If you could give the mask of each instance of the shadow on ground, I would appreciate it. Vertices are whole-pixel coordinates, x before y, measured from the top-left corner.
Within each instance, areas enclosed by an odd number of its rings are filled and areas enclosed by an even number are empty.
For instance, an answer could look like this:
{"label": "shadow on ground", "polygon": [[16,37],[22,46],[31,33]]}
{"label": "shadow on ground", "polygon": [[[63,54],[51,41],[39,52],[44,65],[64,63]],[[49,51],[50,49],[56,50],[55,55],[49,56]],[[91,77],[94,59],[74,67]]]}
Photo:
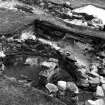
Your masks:
{"label": "shadow on ground", "polygon": [[65,105],[65,104],[56,99],[53,98],[48,96],[44,93],[39,90],[34,88],[35,89],[27,87],[14,82],[12,82],[9,80],[8,80],[1,76],[0,79],[0,105]]}

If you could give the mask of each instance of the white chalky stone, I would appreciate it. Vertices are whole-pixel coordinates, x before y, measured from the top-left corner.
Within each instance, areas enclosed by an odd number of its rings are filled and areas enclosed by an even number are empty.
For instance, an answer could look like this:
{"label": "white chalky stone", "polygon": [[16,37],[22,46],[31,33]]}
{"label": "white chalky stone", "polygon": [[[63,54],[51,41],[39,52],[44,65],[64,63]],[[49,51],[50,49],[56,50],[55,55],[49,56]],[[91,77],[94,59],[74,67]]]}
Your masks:
{"label": "white chalky stone", "polygon": [[100,82],[103,84],[105,84],[105,78],[101,76],[100,77]]}
{"label": "white chalky stone", "polygon": [[87,101],[85,105],[105,105],[104,99],[97,99],[96,101],[90,100]]}
{"label": "white chalky stone", "polygon": [[104,97],[104,92],[102,87],[101,86],[97,86],[96,92],[96,96],[100,97]]}
{"label": "white chalky stone", "polygon": [[26,59],[25,64],[30,64],[32,67],[32,65],[36,65],[38,63],[38,59],[36,58],[30,58],[30,57]]}
{"label": "white chalky stone", "polygon": [[[73,11],[79,13],[86,13],[90,15],[93,15],[94,17],[98,17],[97,18],[102,20],[103,24],[105,24],[105,17],[104,19],[105,15],[105,10],[101,8],[99,8],[95,6],[91,5],[88,5],[86,6],[74,9]],[[100,14],[101,14],[101,15],[100,16]]]}
{"label": "white chalky stone", "polygon": [[58,81],[58,87],[63,90],[66,90],[66,82],[64,81]]}
{"label": "white chalky stone", "polygon": [[50,92],[57,92],[58,90],[58,88],[55,84],[49,83],[45,86],[49,91]]}
{"label": "white chalky stone", "polygon": [[70,5],[69,6],[72,4],[68,1],[67,0],[66,5]]}
{"label": "white chalky stone", "polygon": [[36,36],[31,32],[23,32],[20,38],[23,42],[24,41],[28,39],[31,39],[36,40]]}
{"label": "white chalky stone", "polygon": [[3,51],[0,51],[0,57],[4,58],[6,56]]}
{"label": "white chalky stone", "polygon": [[46,67],[54,69],[56,67],[56,63],[54,62],[50,62],[44,61],[44,63],[43,61],[41,65],[43,66],[47,66]]}

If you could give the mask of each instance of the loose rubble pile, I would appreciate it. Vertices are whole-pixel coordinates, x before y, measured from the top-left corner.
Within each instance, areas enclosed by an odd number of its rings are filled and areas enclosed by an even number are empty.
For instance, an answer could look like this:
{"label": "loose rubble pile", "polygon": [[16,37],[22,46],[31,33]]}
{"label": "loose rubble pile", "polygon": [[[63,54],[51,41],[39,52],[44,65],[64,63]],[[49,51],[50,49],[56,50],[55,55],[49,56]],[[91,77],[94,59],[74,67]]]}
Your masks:
{"label": "loose rubble pile", "polygon": [[[46,3],[46,0],[41,0],[43,1],[38,2],[39,6],[43,8],[48,12],[49,12],[54,16],[56,16],[63,19],[66,23],[74,24],[77,25],[91,28],[99,30],[104,30],[104,19],[103,17],[105,16],[96,15],[99,14],[104,14],[104,10],[99,8],[94,7],[96,6],[89,5],[85,7],[78,8],[73,10],[71,7],[71,6],[70,2],[65,2],[61,5],[56,4],[49,0]],[[99,12],[98,13],[97,12],[95,16],[95,11]],[[64,8],[61,7],[64,6]],[[90,11],[92,12],[89,12]]]}

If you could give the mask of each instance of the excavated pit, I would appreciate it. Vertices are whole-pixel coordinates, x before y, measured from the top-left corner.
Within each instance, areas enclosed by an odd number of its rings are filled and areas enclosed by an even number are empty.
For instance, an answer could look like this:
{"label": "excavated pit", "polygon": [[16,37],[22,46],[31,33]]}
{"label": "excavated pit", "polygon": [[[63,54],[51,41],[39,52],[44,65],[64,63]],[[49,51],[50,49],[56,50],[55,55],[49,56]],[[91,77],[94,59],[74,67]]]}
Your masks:
{"label": "excavated pit", "polygon": [[[76,2],[75,0],[71,2],[72,6],[62,0],[62,2],[54,0],[55,1],[49,0],[45,1],[45,0],[39,1],[41,0],[33,1],[23,1],[24,2],[12,1],[9,2],[5,1],[0,1],[3,5],[0,5],[0,36],[1,34],[0,41],[0,76],[1,80],[0,85],[0,101],[1,105],[29,105],[27,104],[36,105],[82,105],[90,100],[94,101],[95,100],[101,99],[105,101],[104,96],[97,97],[96,94],[98,86],[102,87],[105,82],[105,49],[104,51],[105,46],[104,42],[105,38],[105,34],[104,29],[87,27],[81,26],[65,21],[65,19],[73,18],[74,19],[81,19],[81,15],[85,16],[84,20],[89,17],[90,19],[91,15],[84,14],[73,13],[73,17],[68,16],[68,12],[78,6],[72,4]],[[80,5],[87,4],[86,0],[83,0],[82,4],[77,4]],[[51,90],[47,86],[48,82],[52,86]],[[60,88],[58,83],[59,81],[63,82]],[[63,85],[69,83],[68,88]],[[94,4],[94,2],[89,1],[90,5]],[[95,5],[99,5],[98,4],[97,0]],[[103,88],[104,94],[105,92],[105,88]],[[76,88],[78,92],[75,94]],[[58,90],[56,92],[55,86]],[[74,83],[76,85],[70,85]],[[100,1],[101,6],[102,1]],[[54,102],[53,104],[52,99]],[[15,96],[15,98],[12,97]]]}

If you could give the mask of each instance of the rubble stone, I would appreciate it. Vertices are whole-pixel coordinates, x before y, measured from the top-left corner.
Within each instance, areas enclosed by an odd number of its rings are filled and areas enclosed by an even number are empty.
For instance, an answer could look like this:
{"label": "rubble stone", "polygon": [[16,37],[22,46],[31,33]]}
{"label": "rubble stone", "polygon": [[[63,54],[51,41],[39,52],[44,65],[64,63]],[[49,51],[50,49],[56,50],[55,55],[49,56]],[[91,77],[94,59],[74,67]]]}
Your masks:
{"label": "rubble stone", "polygon": [[65,90],[66,90],[66,82],[64,81],[58,81],[58,83],[57,84],[60,89]]}
{"label": "rubble stone", "polygon": [[75,93],[79,93],[79,90],[75,83],[71,82],[67,82],[66,86],[68,87],[66,88]]}
{"label": "rubble stone", "polygon": [[96,101],[90,100],[89,99],[86,103],[86,105],[105,105],[105,103],[103,99],[97,99]]}
{"label": "rubble stone", "polygon": [[49,90],[50,94],[52,92],[56,93],[58,91],[58,87],[55,85],[51,83],[47,83],[45,87]]}
{"label": "rubble stone", "polygon": [[49,68],[50,69],[54,69],[56,67],[56,63],[54,62],[50,62],[44,61],[44,63],[43,61],[41,65]]}
{"label": "rubble stone", "polygon": [[100,82],[103,84],[105,84],[105,78],[101,76],[100,77]]}
{"label": "rubble stone", "polygon": [[96,78],[89,77],[89,83],[92,84],[99,84],[100,83],[100,79],[98,77]]}
{"label": "rubble stone", "polygon": [[34,58],[30,57],[28,59],[27,57],[25,64],[27,64],[31,65],[31,66],[39,64],[38,63],[38,58],[32,57]]}
{"label": "rubble stone", "polygon": [[0,51],[0,57],[4,58],[6,56],[3,51]]}
{"label": "rubble stone", "polygon": [[80,86],[87,87],[89,86],[89,83],[88,78],[86,79],[81,79],[80,83],[79,84]]}
{"label": "rubble stone", "polygon": [[105,84],[102,84],[102,88],[104,92],[104,96],[105,94]]}
{"label": "rubble stone", "polygon": [[20,40],[24,41],[29,39],[36,40],[36,36],[30,31],[31,32],[23,32],[20,38]]}
{"label": "rubble stone", "polygon": [[99,74],[96,72],[92,71],[89,73],[96,77],[99,77]]}
{"label": "rubble stone", "polygon": [[96,96],[99,97],[104,97],[104,92],[102,87],[101,86],[97,86],[96,92]]}

